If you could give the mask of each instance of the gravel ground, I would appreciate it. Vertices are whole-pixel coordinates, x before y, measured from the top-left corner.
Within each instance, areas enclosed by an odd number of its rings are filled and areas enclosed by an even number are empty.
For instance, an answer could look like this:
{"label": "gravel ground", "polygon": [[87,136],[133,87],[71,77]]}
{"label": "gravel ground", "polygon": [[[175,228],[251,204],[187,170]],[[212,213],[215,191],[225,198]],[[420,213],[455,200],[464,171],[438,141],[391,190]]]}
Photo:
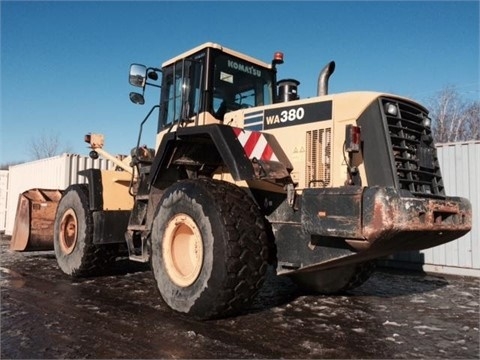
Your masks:
{"label": "gravel ground", "polygon": [[1,240],[1,359],[34,358],[286,358],[319,358],[342,359],[348,358],[399,359],[479,359],[480,291],[480,279],[394,271],[383,269],[378,271],[362,286],[345,294],[333,296],[321,296],[303,292],[287,278],[275,276],[270,270],[266,283],[253,304],[243,314],[231,318],[200,322],[172,312],[160,299],[150,269],[120,260],[113,274],[87,279],[73,280],[64,275],[57,267],[53,252],[16,253],[8,250],[9,241],[4,236]]}

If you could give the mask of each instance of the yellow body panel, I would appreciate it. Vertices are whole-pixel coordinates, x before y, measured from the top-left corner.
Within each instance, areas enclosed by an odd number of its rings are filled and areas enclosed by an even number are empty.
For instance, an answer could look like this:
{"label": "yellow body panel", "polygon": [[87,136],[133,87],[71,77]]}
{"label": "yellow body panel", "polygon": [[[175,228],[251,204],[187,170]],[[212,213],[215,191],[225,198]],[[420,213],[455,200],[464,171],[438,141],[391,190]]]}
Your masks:
{"label": "yellow body panel", "polygon": [[102,170],[101,175],[102,175],[103,197],[103,210],[132,210],[134,201],[133,198],[128,192],[132,174],[124,171]]}
{"label": "yellow body panel", "polygon": [[[259,107],[242,109],[227,113],[224,118],[222,123],[234,127],[245,128],[245,117],[254,112],[290,107],[294,107],[328,101],[332,101],[332,119],[264,130],[260,131],[274,135],[293,166],[291,175],[294,182],[298,183],[297,190],[301,192],[303,188],[309,187],[309,182],[306,176],[307,158],[308,154],[306,137],[307,132],[324,131],[329,131],[329,155],[322,154],[326,163],[322,165],[328,168],[328,176],[329,181],[325,183],[325,187],[336,187],[343,186],[347,180],[347,164],[345,160],[343,148],[345,137],[345,126],[350,124],[355,125],[357,120],[365,110],[369,106],[381,96],[393,97],[399,99],[412,100],[389,94],[374,92],[348,92],[339,94],[332,94],[263,106]],[[216,119],[210,113],[202,113],[185,126],[205,125],[222,122]],[[363,162],[363,157],[361,153],[354,153],[352,165],[357,167],[361,177],[363,187],[368,185]],[[157,148],[166,132],[166,130],[157,134]],[[230,179],[225,174],[221,175],[217,174],[215,178]]]}
{"label": "yellow body panel", "polygon": [[[237,127],[243,128],[245,116],[255,111],[303,105],[332,100],[332,119],[293,126],[287,126],[263,131],[274,135],[294,167],[291,175],[294,181],[298,183],[297,191],[309,186],[306,176],[307,151],[306,136],[307,131],[324,130],[329,129],[331,145],[329,161],[330,167],[330,180],[326,186],[331,187],[344,186],[347,179],[347,165],[344,160],[343,149],[346,125],[351,124],[356,125],[356,121],[361,114],[373,101],[387,94],[372,92],[350,92],[339,94],[334,94],[318,97],[309,98],[252,109],[244,109],[225,114],[224,123]],[[354,165],[358,166],[364,187],[367,183],[361,154],[354,154]]]}

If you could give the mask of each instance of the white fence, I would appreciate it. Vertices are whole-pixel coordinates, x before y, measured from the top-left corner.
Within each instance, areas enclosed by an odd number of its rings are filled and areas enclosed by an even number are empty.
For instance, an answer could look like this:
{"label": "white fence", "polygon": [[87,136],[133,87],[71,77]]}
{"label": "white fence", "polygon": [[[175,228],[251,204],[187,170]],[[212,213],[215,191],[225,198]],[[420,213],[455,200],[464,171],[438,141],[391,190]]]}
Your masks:
{"label": "white fence", "polygon": [[114,167],[113,163],[104,159],[98,159],[94,160],[88,157],[71,154],[65,154],[53,157],[8,167],[8,185],[6,195],[6,218],[4,228],[6,235],[12,235],[14,225],[17,205],[19,195],[25,191],[32,188],[53,189],[65,190],[70,184],[83,183],[87,182],[84,176],[78,176],[78,171],[84,170],[90,168],[105,169]]}
{"label": "white fence", "polygon": [[444,184],[447,195],[464,197],[469,199],[472,205],[473,220],[472,229],[469,233],[458,239],[443,245],[417,252],[408,252],[394,255],[386,264],[390,266],[406,268],[421,268],[426,271],[469,276],[480,276],[480,147],[480,140],[462,143],[442,144],[436,144]]}

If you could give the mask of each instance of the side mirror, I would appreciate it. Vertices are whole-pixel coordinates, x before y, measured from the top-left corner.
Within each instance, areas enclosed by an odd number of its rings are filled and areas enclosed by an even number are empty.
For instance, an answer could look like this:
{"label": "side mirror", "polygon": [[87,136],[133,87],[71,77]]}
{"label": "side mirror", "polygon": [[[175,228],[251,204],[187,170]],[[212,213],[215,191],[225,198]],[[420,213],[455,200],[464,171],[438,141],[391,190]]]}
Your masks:
{"label": "side mirror", "polygon": [[146,68],[144,65],[138,64],[132,64],[130,67],[129,79],[129,83],[134,86],[140,87],[144,88],[146,83]]}
{"label": "side mirror", "polygon": [[143,105],[145,102],[144,96],[141,94],[133,92],[132,91],[129,95],[131,101],[135,104]]}
{"label": "side mirror", "polygon": [[158,80],[158,76],[157,72],[156,72],[153,70],[148,72],[147,77],[152,80],[156,81]]}

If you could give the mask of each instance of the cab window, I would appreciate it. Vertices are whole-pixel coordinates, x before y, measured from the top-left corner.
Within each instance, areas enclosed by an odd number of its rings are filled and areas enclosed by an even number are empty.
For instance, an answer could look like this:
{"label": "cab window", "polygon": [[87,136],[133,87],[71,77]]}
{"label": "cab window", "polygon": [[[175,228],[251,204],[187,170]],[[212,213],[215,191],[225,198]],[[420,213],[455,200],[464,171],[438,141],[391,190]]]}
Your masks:
{"label": "cab window", "polygon": [[243,108],[255,107],[273,103],[272,88],[273,79],[272,72],[266,69],[225,54],[220,54],[215,59],[213,77],[213,101],[212,105],[214,117],[222,120],[225,113]]}
{"label": "cab window", "polygon": [[163,86],[162,95],[163,93],[161,119],[159,129],[163,127],[168,126],[177,121],[189,119],[199,113],[201,102],[201,87],[202,65],[202,61],[195,61],[183,60],[167,68],[163,69]]}

